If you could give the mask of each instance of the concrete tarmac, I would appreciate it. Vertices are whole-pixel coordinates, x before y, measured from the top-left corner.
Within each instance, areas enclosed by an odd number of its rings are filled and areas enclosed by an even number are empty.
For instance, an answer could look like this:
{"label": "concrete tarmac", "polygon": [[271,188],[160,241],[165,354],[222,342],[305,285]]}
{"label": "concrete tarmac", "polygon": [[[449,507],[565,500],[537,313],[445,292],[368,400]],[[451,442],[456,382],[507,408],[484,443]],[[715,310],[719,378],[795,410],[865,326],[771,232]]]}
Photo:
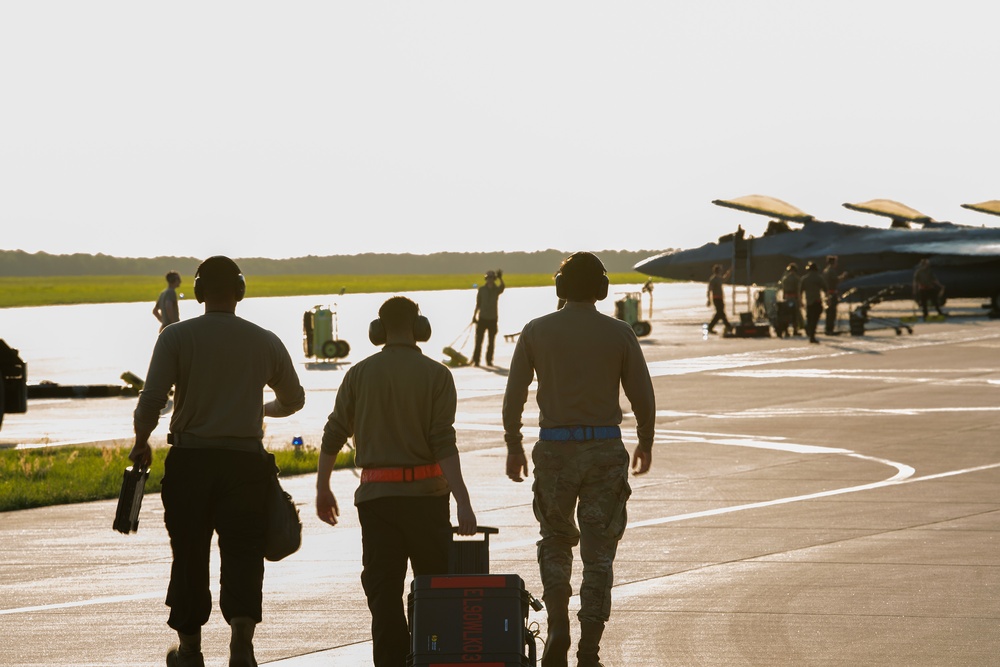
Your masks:
{"label": "concrete tarmac", "polygon": [[[833,336],[811,346],[803,338],[733,339],[705,336],[695,322],[671,323],[659,316],[643,343],[658,395],[657,439],[651,473],[633,478],[628,527],[618,553],[612,617],[601,647],[606,666],[996,665],[1000,661],[1000,322],[980,318],[915,325],[912,336],[881,329],[861,337]],[[0,665],[159,666],[175,637],[164,622],[170,553],[158,497],[148,496],[138,533],[125,537],[110,530],[116,503],[108,501],[0,514]],[[348,470],[333,475],[343,517],[335,529],[321,523],[312,511],[314,476],[288,478],[283,484],[303,507],[303,549],[282,562],[266,564],[264,617],[255,642],[259,663],[289,667],[370,665],[370,620],[360,582],[361,538],[351,496],[359,480]],[[530,482],[515,484],[505,478],[499,407],[511,345],[499,344],[497,369],[455,369],[460,395],[458,426],[463,467],[480,523],[501,529],[491,540],[491,571],[521,574],[529,591],[541,596],[534,546],[538,529],[531,510]],[[228,631],[216,604],[203,636],[207,665],[226,665]],[[528,620],[544,639],[545,612],[532,612]],[[326,410],[317,410],[309,437],[317,441]],[[634,423],[626,418],[627,446],[634,447]],[[531,397],[524,422],[534,423],[536,411]],[[268,431],[283,437],[279,420]]]}

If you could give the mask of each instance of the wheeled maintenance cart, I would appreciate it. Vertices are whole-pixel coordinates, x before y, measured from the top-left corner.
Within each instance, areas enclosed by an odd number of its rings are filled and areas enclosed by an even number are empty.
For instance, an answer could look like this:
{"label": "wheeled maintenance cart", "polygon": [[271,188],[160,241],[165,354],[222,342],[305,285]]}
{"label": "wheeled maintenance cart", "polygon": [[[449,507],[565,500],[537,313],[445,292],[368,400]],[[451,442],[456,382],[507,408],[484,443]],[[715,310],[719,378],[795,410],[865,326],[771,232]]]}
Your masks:
{"label": "wheeled maintenance cart", "polygon": [[625,293],[622,298],[615,301],[615,317],[627,323],[631,326],[637,337],[648,336],[651,332],[651,322],[642,319],[641,304],[641,292]]}
{"label": "wheeled maintenance cart", "polygon": [[[882,289],[865,299],[849,313],[849,327],[851,336],[864,336],[866,330],[872,330],[882,328],[893,329],[898,337],[905,328],[908,334],[913,334],[913,328],[898,318],[877,317],[870,315],[870,310],[876,305],[882,301],[893,297],[903,290],[905,286],[892,286]],[[844,295],[845,299],[852,295],[850,291]]]}
{"label": "wheeled maintenance cart", "polygon": [[321,359],[334,359],[347,357],[351,349],[347,341],[338,339],[337,311],[327,306],[316,306],[310,310],[305,312],[303,318],[303,342],[304,352],[307,357],[315,357]]}
{"label": "wheeled maintenance cart", "polygon": [[537,664],[535,637],[526,627],[530,607],[540,611],[542,605],[526,591],[521,577],[515,574],[489,574],[489,535],[499,532],[496,528],[479,526],[483,540],[454,540],[450,552],[450,575],[418,575],[412,582],[408,602],[411,636],[411,652],[407,659],[407,667],[455,667],[472,664],[490,665],[494,667],[532,667]]}

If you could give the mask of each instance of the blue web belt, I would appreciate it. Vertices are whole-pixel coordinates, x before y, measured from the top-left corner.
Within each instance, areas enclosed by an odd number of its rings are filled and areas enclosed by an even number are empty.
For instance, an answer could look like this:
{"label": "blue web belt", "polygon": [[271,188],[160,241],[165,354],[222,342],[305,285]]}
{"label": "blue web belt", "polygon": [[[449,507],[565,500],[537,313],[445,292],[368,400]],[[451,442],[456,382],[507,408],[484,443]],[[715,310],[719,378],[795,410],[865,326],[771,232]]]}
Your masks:
{"label": "blue web belt", "polygon": [[619,426],[575,426],[568,427],[540,428],[539,435],[540,440],[557,441],[585,441],[599,439],[621,438],[621,430]]}

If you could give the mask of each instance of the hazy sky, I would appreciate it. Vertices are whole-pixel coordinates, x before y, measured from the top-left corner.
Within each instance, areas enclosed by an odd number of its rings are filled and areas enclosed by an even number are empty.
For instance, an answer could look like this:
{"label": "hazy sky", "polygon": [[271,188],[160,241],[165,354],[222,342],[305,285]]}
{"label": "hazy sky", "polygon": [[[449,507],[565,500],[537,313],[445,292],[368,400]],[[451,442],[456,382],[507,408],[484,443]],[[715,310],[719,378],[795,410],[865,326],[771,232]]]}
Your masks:
{"label": "hazy sky", "polygon": [[138,256],[168,254],[290,257],[311,254],[677,247],[699,245],[740,225],[761,232],[767,220],[711,205],[711,199],[769,193],[821,218],[885,226],[880,219],[846,210],[840,204],[884,197],[901,201],[935,218],[978,225],[998,220],[958,206],[1000,197],[1000,87],[998,83],[1000,4],[963,1],[585,1],[225,2],[182,2],[0,0],[0,248]]}

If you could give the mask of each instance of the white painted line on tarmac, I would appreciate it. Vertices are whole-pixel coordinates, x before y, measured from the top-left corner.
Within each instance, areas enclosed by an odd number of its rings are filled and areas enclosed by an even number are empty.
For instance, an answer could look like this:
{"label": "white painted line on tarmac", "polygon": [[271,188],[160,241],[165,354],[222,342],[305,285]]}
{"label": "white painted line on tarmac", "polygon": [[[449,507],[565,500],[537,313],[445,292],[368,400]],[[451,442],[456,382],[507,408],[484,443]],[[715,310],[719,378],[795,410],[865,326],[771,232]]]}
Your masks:
{"label": "white painted line on tarmac", "polygon": [[6,615],[24,613],[40,612],[89,606],[103,604],[107,604],[150,599],[159,599],[165,597],[165,591],[156,591],[129,595],[113,596],[68,602],[8,609],[0,609],[0,615]]}
{"label": "white painted line on tarmac", "polygon": [[[886,459],[861,454],[847,449],[789,443],[781,438],[657,429],[657,438],[662,440],[760,448],[806,455],[812,454],[839,455],[887,466],[896,470],[895,474],[885,479],[869,483],[752,503],[717,508],[632,522],[627,525],[628,529],[646,527],[720,515],[741,511],[764,508],[876,489],[906,483],[939,479],[946,477],[967,474],[1000,467],[1000,463],[991,464],[919,477],[913,477],[915,470],[912,466]],[[510,542],[495,541],[492,546],[497,549],[508,549],[534,545],[537,539]]]}

